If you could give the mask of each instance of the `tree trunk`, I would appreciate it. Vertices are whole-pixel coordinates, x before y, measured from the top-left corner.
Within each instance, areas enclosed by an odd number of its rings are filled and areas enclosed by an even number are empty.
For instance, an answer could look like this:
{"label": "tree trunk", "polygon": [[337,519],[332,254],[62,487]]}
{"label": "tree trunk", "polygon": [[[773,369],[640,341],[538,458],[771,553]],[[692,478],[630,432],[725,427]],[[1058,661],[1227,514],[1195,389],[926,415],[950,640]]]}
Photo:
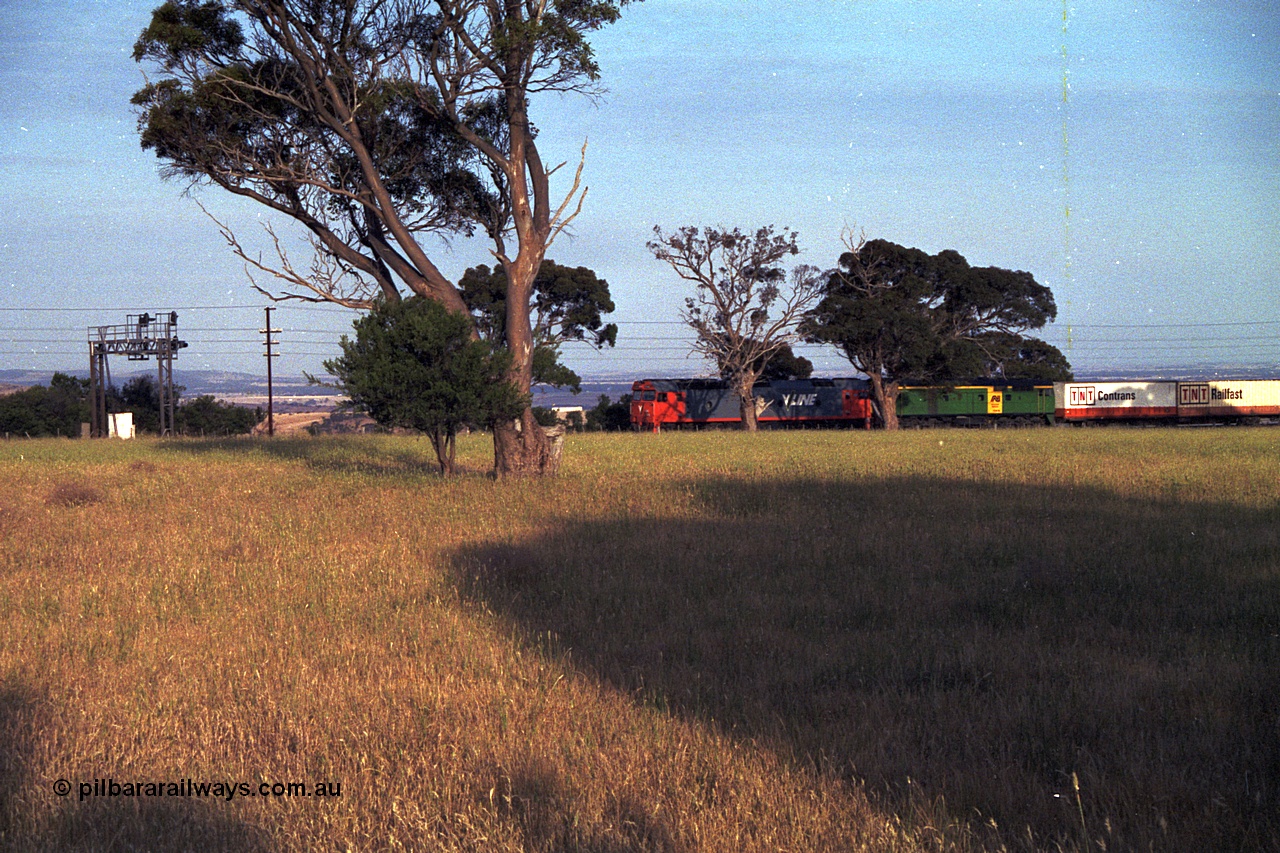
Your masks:
{"label": "tree trunk", "polygon": [[[529,394],[532,382],[532,359],[534,343],[529,307],[535,277],[542,260],[542,251],[528,251],[523,248],[514,261],[505,265],[508,278],[506,306],[506,343],[513,359],[507,379],[522,393]],[[537,421],[528,405],[516,421],[494,425],[495,471],[498,477],[521,476],[552,476],[558,472],[560,444],[552,441]]]}
{"label": "tree trunk", "polygon": [[442,477],[449,477],[455,473],[456,443],[456,434],[445,430],[433,430],[430,436],[437,458]]}
{"label": "tree trunk", "polygon": [[[547,173],[542,167],[532,135],[523,93],[507,101],[507,124],[509,131],[509,154],[504,168],[511,193],[512,221],[517,235],[519,249],[513,261],[498,252],[509,282],[506,297],[506,344],[513,359],[507,379],[522,393],[529,394],[532,382],[534,340],[530,311],[534,280],[544,258],[550,233],[550,213],[547,195]],[[528,405],[516,421],[494,425],[495,473],[500,478],[514,476],[551,476],[558,472],[562,436],[554,442],[536,420]],[[513,68],[521,65],[514,56],[510,61]]]}
{"label": "tree trunk", "polygon": [[900,384],[896,381],[886,381],[881,377],[871,373],[870,378],[873,396],[880,415],[882,425],[885,430],[899,430],[899,422],[896,410],[896,402]]}
{"label": "tree trunk", "polygon": [[527,408],[518,420],[494,425],[495,472],[498,477],[553,476],[558,473],[563,439],[563,428],[544,429],[536,421],[531,410]]}
{"label": "tree trunk", "polygon": [[750,432],[758,431],[758,416],[756,408],[756,399],[753,392],[754,380],[744,386],[740,385],[737,390],[740,404],[741,429]]}

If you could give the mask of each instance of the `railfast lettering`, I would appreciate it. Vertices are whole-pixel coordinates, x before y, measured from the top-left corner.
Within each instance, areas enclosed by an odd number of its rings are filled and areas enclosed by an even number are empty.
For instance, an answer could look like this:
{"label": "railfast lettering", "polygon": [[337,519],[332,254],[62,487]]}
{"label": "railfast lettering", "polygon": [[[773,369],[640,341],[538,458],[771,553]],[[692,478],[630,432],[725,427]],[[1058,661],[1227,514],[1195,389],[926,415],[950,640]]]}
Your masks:
{"label": "railfast lettering", "polygon": [[1217,388],[1211,388],[1210,393],[1212,401],[1220,401],[1243,400],[1244,394],[1243,389]]}
{"label": "railfast lettering", "polygon": [[783,394],[782,399],[784,407],[793,407],[816,406],[818,394],[814,393],[808,394]]}

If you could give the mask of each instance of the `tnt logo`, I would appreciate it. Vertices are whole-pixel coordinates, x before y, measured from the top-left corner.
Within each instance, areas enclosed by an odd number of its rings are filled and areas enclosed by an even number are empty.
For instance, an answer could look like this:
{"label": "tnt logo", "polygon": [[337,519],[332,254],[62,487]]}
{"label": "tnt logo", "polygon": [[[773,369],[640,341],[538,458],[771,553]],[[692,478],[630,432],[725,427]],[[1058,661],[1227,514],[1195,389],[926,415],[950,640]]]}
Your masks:
{"label": "tnt logo", "polygon": [[1097,398],[1095,386],[1087,385],[1070,385],[1068,389],[1069,407],[1092,406],[1096,404]]}
{"label": "tnt logo", "polygon": [[1209,405],[1211,398],[1211,390],[1208,383],[1180,383],[1179,388],[1179,405],[1187,406],[1196,405]]}

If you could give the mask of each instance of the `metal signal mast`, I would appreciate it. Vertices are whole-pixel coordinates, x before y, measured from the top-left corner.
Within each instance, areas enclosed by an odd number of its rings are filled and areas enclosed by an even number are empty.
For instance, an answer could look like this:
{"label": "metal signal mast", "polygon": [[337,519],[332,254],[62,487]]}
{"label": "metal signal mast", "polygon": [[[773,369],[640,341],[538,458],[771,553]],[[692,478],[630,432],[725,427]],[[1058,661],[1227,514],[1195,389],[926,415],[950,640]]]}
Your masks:
{"label": "metal signal mast", "polygon": [[108,435],[106,382],[109,355],[125,355],[131,361],[144,361],[155,355],[158,363],[158,392],[160,399],[159,431],[162,436],[173,435],[176,398],[173,387],[172,361],[178,350],[189,345],[177,337],[177,312],[160,313],[153,314],[127,315],[127,324],[89,327],[88,338],[90,361],[91,437],[98,438]]}

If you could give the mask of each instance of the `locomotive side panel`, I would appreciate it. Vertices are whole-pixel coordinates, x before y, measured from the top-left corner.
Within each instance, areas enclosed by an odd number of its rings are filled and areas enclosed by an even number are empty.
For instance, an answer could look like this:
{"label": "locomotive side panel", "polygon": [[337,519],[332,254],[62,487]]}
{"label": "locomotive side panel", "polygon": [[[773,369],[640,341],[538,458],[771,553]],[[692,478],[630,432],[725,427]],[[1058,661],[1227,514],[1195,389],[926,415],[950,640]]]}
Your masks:
{"label": "locomotive side panel", "polygon": [[838,420],[844,417],[844,400],[841,388],[837,387],[833,381],[776,381],[757,385],[754,390],[757,398],[757,414],[759,421],[784,423],[812,421]]}
{"label": "locomotive side panel", "polygon": [[927,416],[931,414],[936,414],[936,402],[931,409],[932,395],[928,392],[932,389],[917,387],[902,387],[899,391],[896,401],[896,410],[899,418]]}
{"label": "locomotive side panel", "polygon": [[901,389],[897,399],[897,412],[900,419],[925,418],[939,418],[944,419],[967,418],[1004,414],[1004,393],[989,386],[965,386],[951,387],[906,386]]}
{"label": "locomotive side panel", "polygon": [[1023,416],[1046,416],[1053,415],[1055,407],[1053,390],[1051,386],[1016,388],[1003,388],[1004,401],[1003,406],[1004,415]]}
{"label": "locomotive side panel", "polygon": [[684,390],[687,415],[679,423],[704,424],[731,423],[740,421],[741,416],[739,402],[736,394],[725,385],[708,385],[700,387],[689,387]]}

